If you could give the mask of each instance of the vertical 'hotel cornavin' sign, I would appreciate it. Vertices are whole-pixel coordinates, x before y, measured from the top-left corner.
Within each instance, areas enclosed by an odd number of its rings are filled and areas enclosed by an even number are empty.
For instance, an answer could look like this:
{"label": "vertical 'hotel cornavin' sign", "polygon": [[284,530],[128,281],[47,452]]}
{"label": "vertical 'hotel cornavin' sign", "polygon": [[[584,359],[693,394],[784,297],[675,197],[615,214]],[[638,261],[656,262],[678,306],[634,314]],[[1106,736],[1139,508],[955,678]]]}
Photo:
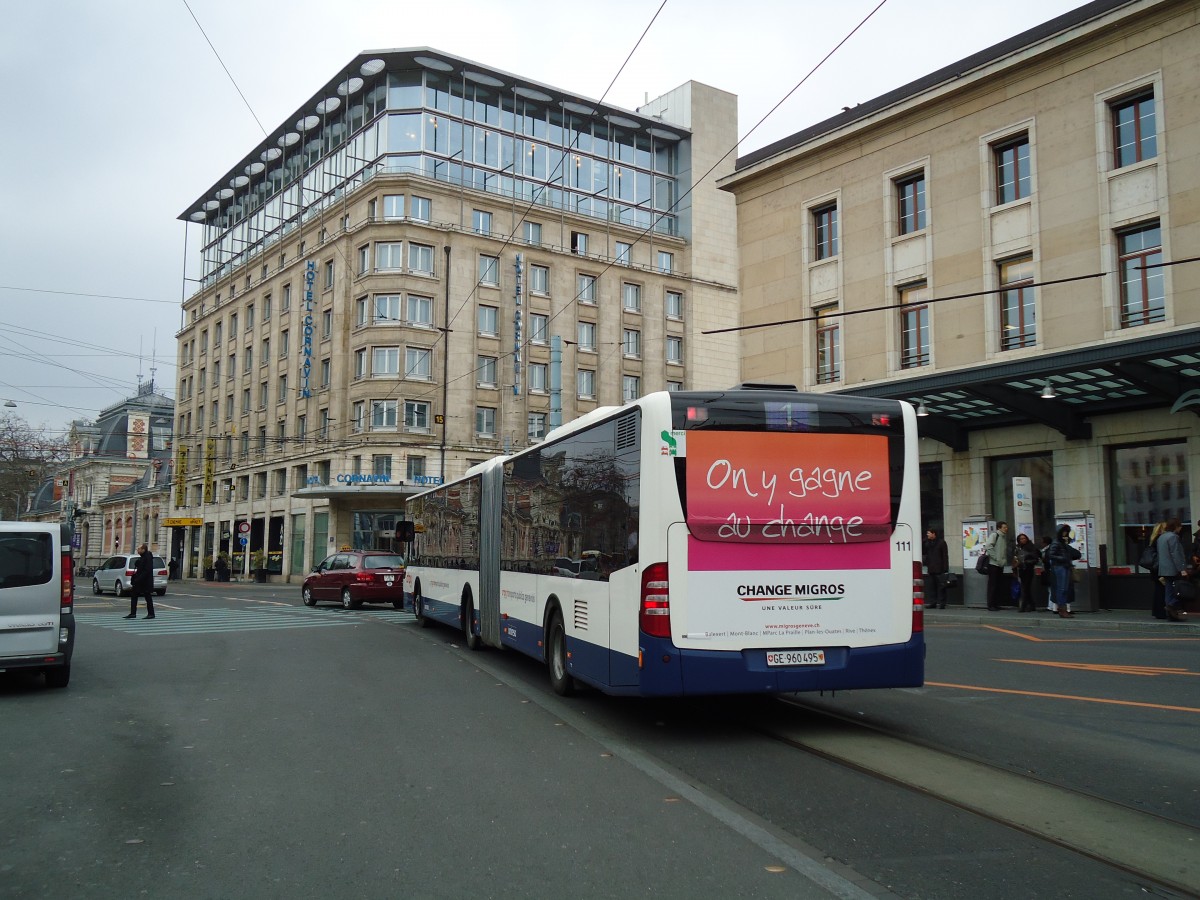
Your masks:
{"label": "vertical 'hotel cornavin' sign", "polygon": [[314,260],[309,260],[306,264],[304,278],[305,287],[304,300],[303,345],[300,392],[301,397],[308,399],[311,395],[309,384],[312,364],[313,330],[313,286],[316,276],[316,264]]}

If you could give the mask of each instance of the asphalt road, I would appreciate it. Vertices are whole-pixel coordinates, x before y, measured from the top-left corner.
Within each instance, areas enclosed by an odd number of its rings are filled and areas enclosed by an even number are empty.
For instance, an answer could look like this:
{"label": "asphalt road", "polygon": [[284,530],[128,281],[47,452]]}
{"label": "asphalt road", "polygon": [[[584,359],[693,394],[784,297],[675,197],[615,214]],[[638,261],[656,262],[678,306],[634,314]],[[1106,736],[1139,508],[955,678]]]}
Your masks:
{"label": "asphalt road", "polygon": [[[804,751],[783,732],[816,735],[830,726],[826,717],[765,699],[661,702],[609,699],[591,691],[566,702],[549,693],[543,668],[512,653],[468,653],[448,628],[420,629],[391,609],[302,608],[295,587],[173,585],[154,622],[120,620],[126,601],[79,599],[80,628],[74,678],[66,691],[48,691],[26,677],[0,676],[0,819],[0,893],[13,897],[530,897],[563,894],[584,897],[1116,897],[1172,894],[1065,846],[955,806],[900,778],[873,775],[870,753],[898,758],[887,746],[874,750],[852,728],[846,740],[867,764]],[[987,627],[931,626],[928,688],[803,699],[905,738],[912,772],[946,765],[940,749],[1071,790],[1076,788],[1195,823],[1198,757],[1183,737],[1194,727],[1186,675],[1132,675],[1118,670],[1136,665],[1195,671],[1195,643],[1036,642]]]}

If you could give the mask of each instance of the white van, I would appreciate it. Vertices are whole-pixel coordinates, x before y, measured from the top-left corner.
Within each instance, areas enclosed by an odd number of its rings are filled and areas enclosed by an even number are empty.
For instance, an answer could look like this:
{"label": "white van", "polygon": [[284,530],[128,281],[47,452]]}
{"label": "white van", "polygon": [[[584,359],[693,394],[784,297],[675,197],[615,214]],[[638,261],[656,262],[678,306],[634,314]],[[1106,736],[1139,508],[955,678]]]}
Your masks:
{"label": "white van", "polygon": [[32,669],[44,672],[48,687],[66,687],[69,681],[75,631],[70,526],[57,523],[0,522],[0,672],[18,669]]}

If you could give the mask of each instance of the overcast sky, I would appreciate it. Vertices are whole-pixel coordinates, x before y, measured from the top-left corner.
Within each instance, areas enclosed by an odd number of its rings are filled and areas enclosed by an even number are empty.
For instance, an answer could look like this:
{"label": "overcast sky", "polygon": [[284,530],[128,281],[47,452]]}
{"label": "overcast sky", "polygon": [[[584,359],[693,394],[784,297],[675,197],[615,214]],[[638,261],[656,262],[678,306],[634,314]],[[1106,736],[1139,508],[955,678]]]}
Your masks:
{"label": "overcast sky", "polygon": [[[61,0],[8,4],[0,34],[0,80],[6,99],[0,169],[0,401],[14,400],[26,421],[56,431],[136,392],[138,380],[154,377],[161,393],[175,396],[177,331],[184,288],[184,224],[175,218],[264,137],[254,117],[271,131],[357,54],[367,50],[429,46],[597,100],[621,72],[606,101],[630,109],[691,79],[738,95],[740,156],[1080,5],[1079,0],[1012,0],[1000,7],[952,0],[888,0],[857,34],[758,128],[759,122],[879,1],[748,0],[737,4],[704,0],[617,0],[583,5],[517,0],[437,0],[431,3],[363,0]],[[193,250],[186,274],[199,274]],[[650,26],[623,72],[621,65]]]}

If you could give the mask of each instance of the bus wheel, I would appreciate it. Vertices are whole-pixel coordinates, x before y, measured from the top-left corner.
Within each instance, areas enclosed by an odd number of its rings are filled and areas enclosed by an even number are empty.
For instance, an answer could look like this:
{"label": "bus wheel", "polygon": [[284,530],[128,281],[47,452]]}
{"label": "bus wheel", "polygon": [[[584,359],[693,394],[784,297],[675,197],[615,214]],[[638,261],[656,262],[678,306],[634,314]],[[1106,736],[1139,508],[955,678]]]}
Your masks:
{"label": "bus wheel", "polygon": [[465,644],[468,650],[475,651],[481,647],[481,640],[479,636],[474,633],[473,623],[474,615],[473,605],[471,599],[467,597],[464,601],[462,609],[463,621],[463,628],[465,639]]}
{"label": "bus wheel", "polygon": [[413,602],[413,610],[417,623],[423,628],[427,628],[431,625],[431,621],[427,615],[425,615],[423,607],[423,600],[419,585],[414,589]]}
{"label": "bus wheel", "polygon": [[555,693],[561,696],[571,696],[575,690],[575,679],[567,672],[567,657],[565,645],[565,630],[560,612],[555,611],[551,618],[548,630],[547,649],[547,662],[549,667],[551,684]]}

